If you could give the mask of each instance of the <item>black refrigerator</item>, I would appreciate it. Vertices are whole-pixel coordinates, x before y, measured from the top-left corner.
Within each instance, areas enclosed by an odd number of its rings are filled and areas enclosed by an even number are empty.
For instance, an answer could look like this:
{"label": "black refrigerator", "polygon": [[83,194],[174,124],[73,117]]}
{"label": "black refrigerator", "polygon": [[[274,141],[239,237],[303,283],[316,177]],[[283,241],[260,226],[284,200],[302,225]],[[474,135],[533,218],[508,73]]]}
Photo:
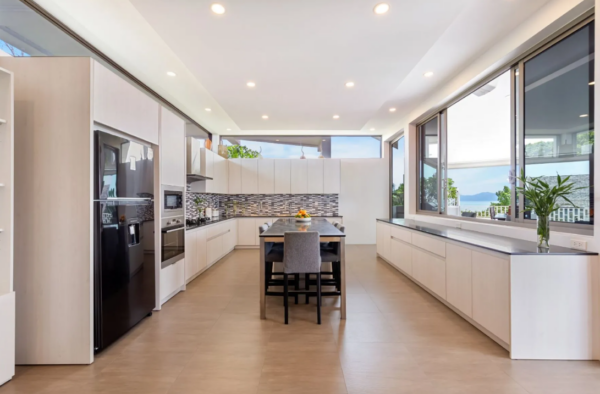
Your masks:
{"label": "black refrigerator", "polygon": [[100,352],[115,341],[152,312],[155,306],[155,269],[154,202],[154,152],[150,146],[100,131],[95,131],[94,140],[94,260],[94,344],[95,352]]}

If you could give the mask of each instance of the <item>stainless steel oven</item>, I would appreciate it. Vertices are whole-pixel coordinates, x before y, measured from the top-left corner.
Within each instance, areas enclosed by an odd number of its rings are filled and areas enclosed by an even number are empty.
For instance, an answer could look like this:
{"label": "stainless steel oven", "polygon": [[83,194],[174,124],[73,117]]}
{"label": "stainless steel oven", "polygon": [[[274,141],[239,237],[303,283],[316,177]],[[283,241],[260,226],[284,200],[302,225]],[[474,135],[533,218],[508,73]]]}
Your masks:
{"label": "stainless steel oven", "polygon": [[179,261],[185,257],[185,223],[172,224],[174,225],[164,226],[161,230],[161,268],[164,268]]}

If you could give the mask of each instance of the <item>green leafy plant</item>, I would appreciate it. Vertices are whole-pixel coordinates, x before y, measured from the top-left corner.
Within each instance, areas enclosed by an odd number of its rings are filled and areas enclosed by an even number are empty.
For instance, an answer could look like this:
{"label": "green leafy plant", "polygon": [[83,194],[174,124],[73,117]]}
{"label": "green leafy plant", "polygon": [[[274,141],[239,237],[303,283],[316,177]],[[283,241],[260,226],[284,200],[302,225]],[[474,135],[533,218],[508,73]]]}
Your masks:
{"label": "green leafy plant", "polygon": [[525,195],[526,207],[532,209],[538,217],[537,236],[538,234],[538,245],[542,247],[548,247],[549,235],[549,215],[560,208],[559,199],[562,199],[576,208],[578,207],[567,197],[573,192],[582,189],[586,187],[576,187],[574,182],[569,182],[570,176],[562,178],[558,173],[556,179],[556,185],[552,186],[542,180],[542,177],[533,177],[527,178],[523,170],[518,178],[522,186],[517,186],[517,192]]}
{"label": "green leafy plant", "polygon": [[492,206],[510,206],[511,204],[511,190],[508,186],[504,186],[502,190],[498,191],[495,193],[497,197],[498,201],[497,203],[491,203]]}
{"label": "green leafy plant", "polygon": [[229,145],[231,146],[227,146],[227,147],[229,154],[229,158],[254,158],[258,157],[259,153],[259,152],[252,150],[245,146],[239,145]]}
{"label": "green leafy plant", "polygon": [[206,202],[206,200],[201,198],[198,196],[196,196],[193,200],[194,203],[199,214],[202,208],[202,204]]}

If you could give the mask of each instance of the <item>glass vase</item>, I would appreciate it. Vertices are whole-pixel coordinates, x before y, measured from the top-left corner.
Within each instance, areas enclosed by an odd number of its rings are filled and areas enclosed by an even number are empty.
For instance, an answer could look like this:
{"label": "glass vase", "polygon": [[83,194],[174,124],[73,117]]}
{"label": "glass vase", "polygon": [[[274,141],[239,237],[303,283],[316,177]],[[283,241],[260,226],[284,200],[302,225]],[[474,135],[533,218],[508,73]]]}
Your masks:
{"label": "glass vase", "polygon": [[549,216],[537,215],[537,228],[538,248],[549,249],[550,229],[550,220]]}

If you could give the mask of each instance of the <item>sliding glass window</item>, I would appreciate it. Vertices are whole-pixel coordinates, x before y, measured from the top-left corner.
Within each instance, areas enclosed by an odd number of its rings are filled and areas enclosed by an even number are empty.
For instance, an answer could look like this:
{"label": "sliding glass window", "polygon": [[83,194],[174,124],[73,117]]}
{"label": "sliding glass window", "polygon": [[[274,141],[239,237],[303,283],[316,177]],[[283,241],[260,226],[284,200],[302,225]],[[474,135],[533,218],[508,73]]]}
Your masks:
{"label": "sliding glass window", "polygon": [[391,194],[392,207],[391,218],[404,218],[405,210],[404,198],[405,182],[405,140],[403,136],[391,144],[392,176],[392,185]]}
{"label": "sliding glass window", "polygon": [[541,177],[549,185],[556,184],[556,175],[567,176],[581,188],[569,197],[576,207],[562,200],[558,210],[552,214],[551,220],[586,229],[593,223],[594,130],[594,20],[590,19],[490,80],[418,127],[418,173],[417,209],[422,212],[435,212],[441,215],[493,221],[511,221],[527,223],[536,217],[524,197],[516,194],[515,176],[523,169],[527,177]]}

